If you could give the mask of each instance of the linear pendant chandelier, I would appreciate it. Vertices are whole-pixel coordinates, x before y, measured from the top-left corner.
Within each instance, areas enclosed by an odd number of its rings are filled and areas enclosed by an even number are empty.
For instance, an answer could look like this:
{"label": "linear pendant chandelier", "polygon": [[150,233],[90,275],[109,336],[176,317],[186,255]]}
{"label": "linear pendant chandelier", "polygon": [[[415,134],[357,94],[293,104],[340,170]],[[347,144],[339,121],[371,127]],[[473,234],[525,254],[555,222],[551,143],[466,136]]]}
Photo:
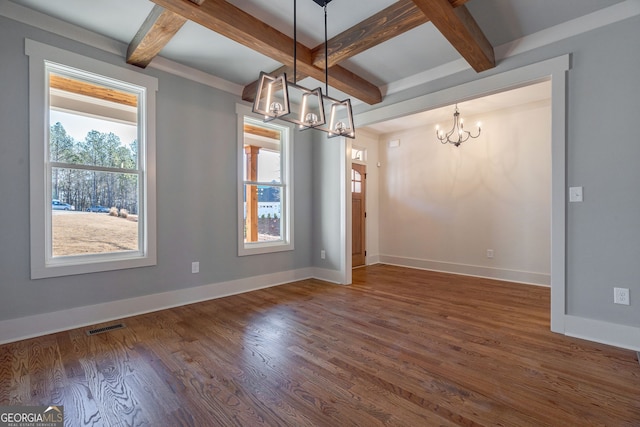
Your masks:
{"label": "linear pendant chandelier", "polygon": [[[355,138],[355,130],[350,99],[339,101],[328,96],[328,60],[325,60],[325,95],[320,87],[311,90],[297,84],[297,0],[294,0],[294,39],[293,62],[293,82],[288,81],[286,73],[276,76],[272,76],[265,72],[260,73],[258,87],[253,106],[253,112],[263,115],[265,122],[277,119],[296,124],[300,130],[313,128],[327,133],[329,138],[340,136]],[[312,0],[324,8],[325,52],[325,58],[328,58],[327,31],[327,4],[332,0]]]}

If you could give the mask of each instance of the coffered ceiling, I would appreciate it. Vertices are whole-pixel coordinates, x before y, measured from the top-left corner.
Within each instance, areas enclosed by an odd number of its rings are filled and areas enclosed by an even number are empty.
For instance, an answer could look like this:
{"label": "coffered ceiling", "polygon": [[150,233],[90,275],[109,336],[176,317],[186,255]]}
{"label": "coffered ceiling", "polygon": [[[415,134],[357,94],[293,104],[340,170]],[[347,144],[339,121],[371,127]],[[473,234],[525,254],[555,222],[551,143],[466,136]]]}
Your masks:
{"label": "coffered ceiling", "polygon": [[[399,81],[405,81],[454,61],[463,60],[466,67],[481,73],[494,67],[501,58],[496,58],[496,47],[563,25],[572,25],[579,18],[604,11],[622,0],[453,0],[332,0],[327,7],[328,17],[329,85],[337,92],[369,104],[379,103],[392,85]],[[260,71],[285,72],[293,80],[293,0],[55,0],[10,0],[15,3],[125,43],[129,47],[122,60],[144,68],[160,56],[228,81],[248,101],[254,94],[253,84]],[[324,11],[314,0],[297,0],[297,40],[298,80],[305,79],[304,86],[324,85]]]}

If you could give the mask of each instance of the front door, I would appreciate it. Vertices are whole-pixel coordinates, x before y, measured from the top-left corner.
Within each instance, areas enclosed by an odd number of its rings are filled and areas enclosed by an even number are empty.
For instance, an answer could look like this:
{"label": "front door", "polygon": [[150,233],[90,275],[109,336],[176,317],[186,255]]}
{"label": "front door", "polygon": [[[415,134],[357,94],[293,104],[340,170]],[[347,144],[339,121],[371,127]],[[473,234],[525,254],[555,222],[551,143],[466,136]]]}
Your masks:
{"label": "front door", "polygon": [[365,248],[365,222],[366,214],[365,207],[366,165],[352,164],[351,178],[352,202],[352,266],[355,267],[365,265],[365,257],[366,253]]}

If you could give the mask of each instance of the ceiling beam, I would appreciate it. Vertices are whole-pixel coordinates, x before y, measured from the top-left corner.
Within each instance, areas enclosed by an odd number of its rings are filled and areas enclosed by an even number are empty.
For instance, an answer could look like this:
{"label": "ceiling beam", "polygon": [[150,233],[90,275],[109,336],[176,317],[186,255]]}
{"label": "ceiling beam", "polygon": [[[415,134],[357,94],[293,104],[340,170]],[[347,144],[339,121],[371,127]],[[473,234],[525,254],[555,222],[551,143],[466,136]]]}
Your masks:
{"label": "ceiling beam", "polygon": [[[401,0],[332,38],[327,41],[327,48],[330,67],[342,61],[365,51],[425,23],[429,22],[429,18],[416,5],[412,0]],[[325,67],[325,48],[324,43],[319,45],[312,50],[313,64],[318,67]],[[469,0],[449,0],[453,7],[459,7]]]}
{"label": "ceiling beam", "polygon": [[187,21],[186,19],[171,12],[165,10],[161,7],[156,5],[147,17],[128,47],[127,52],[126,62],[130,64],[145,68]]}
{"label": "ceiling beam", "polygon": [[[145,69],[149,64],[159,53],[171,39],[182,27],[187,22],[186,18],[166,10],[156,4],[130,43],[127,50],[126,62],[130,64],[138,66]],[[205,0],[189,0],[195,4],[201,5]]]}
{"label": "ceiling beam", "polygon": [[[293,66],[293,39],[224,0],[208,0],[199,7],[187,0],[151,0],[156,4],[185,18],[201,25],[243,45],[261,53],[287,66]],[[381,102],[382,96],[378,87],[358,76],[339,66],[331,68],[331,86],[369,104],[375,104]],[[325,81],[324,69],[313,65],[312,60],[311,49],[297,42],[297,67],[302,73],[322,82]]]}
{"label": "ceiling beam", "polygon": [[495,67],[495,60],[493,48],[480,28],[468,10],[464,5],[454,8],[448,0],[412,0],[450,43],[460,53],[476,72],[484,71]]}
{"label": "ceiling beam", "polygon": [[[327,48],[329,59],[329,67],[332,67],[338,63],[358,54],[429,21],[426,15],[416,5],[412,0],[401,0],[327,41]],[[325,67],[325,47],[323,43],[312,49],[312,60],[314,65],[320,68]],[[253,102],[259,81],[257,80],[244,87],[242,99]],[[284,66],[268,74],[275,76],[286,72],[288,79],[293,82],[292,67]],[[450,0],[451,5],[455,8],[464,5],[468,0]],[[306,75],[298,73],[297,80],[302,80]]]}

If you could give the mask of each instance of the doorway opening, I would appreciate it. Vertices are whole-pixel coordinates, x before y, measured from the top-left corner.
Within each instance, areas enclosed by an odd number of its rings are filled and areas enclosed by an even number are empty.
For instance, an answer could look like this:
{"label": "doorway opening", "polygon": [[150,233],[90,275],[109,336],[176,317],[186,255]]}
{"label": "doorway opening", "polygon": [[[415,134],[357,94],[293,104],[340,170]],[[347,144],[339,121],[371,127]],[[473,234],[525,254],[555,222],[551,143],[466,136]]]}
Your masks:
{"label": "doorway opening", "polygon": [[[439,91],[427,94],[365,112],[356,116],[356,121],[361,128],[450,105],[456,102],[461,102],[545,81],[551,81],[551,207],[550,266],[551,306],[551,331],[565,333],[567,319],[565,306],[566,298],[566,120],[566,73],[569,69],[569,55],[562,56],[501,73]],[[384,257],[380,256],[380,261],[385,262]]]}

